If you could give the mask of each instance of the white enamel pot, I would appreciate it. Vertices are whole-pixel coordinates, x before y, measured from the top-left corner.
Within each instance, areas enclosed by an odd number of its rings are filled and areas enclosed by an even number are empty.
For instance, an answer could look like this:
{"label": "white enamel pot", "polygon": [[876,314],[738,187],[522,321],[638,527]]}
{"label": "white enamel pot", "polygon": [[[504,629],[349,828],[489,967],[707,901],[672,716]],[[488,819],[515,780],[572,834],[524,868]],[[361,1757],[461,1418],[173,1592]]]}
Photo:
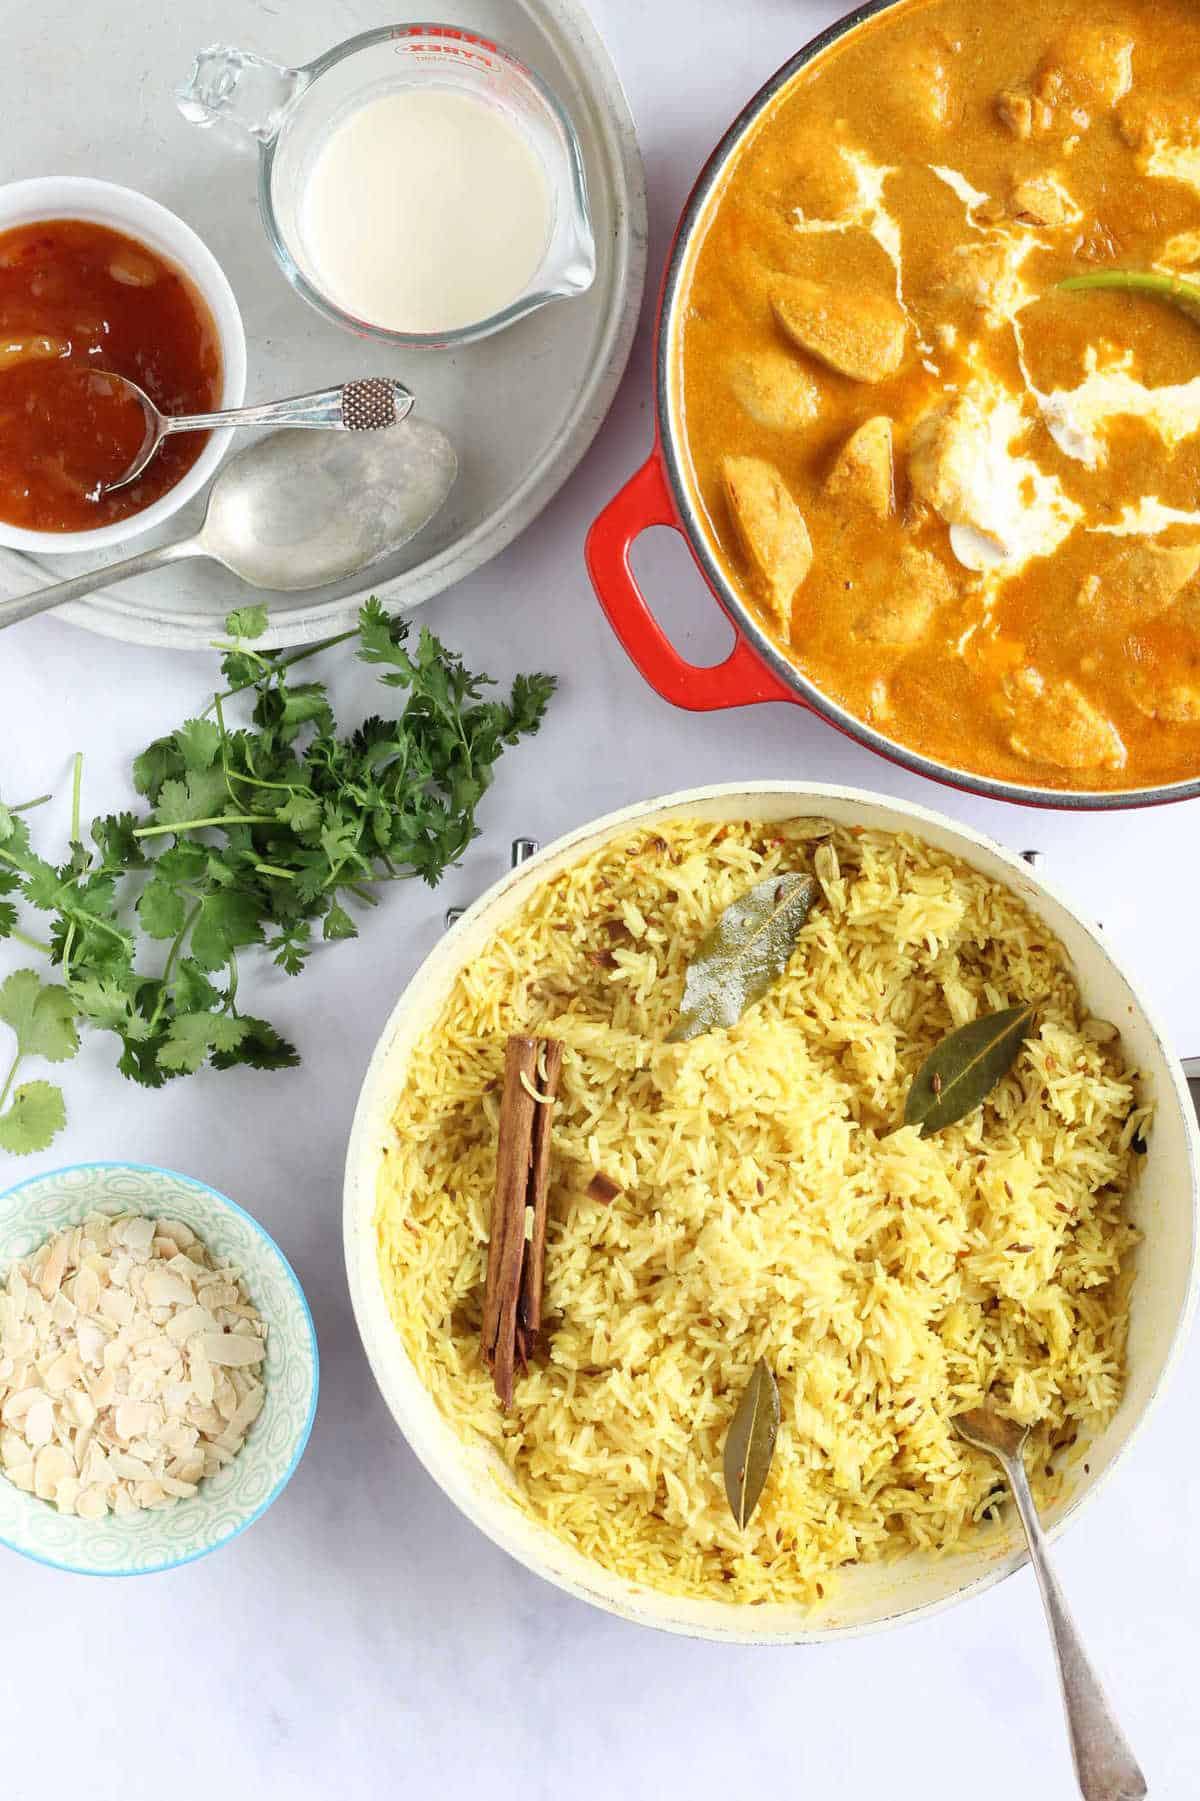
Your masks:
{"label": "white enamel pot", "polygon": [[376,1380],[403,1434],[445,1494],[491,1539],[534,1572],[585,1600],[640,1624],[714,1640],[754,1643],[816,1642],[860,1634],[932,1614],[1001,1580],[1025,1561],[1016,1538],[940,1559],[916,1555],[846,1571],[820,1612],[781,1604],[750,1607],[673,1597],[614,1575],[587,1560],[523,1513],[509,1498],[507,1471],[486,1445],[464,1443],[445,1421],[412,1366],[390,1318],[378,1271],[373,1220],[381,1158],[412,1051],[431,1032],[458,972],[551,874],[627,831],[681,817],[767,821],[814,813],[866,828],[911,832],[1015,890],[1064,944],[1089,1010],[1116,1023],[1157,1114],[1130,1207],[1144,1240],[1136,1253],[1125,1397],[1113,1420],[1068,1473],[1047,1523],[1055,1534],[1098,1492],[1158,1399],[1180,1349],[1195,1301],[1200,1210],[1200,1142],[1183,1072],[1163,1029],[1097,928],[1012,853],[934,812],[852,789],[784,783],[706,787],[641,804],[584,826],[514,870],[476,902],[423,964],[401,997],[371,1059],[353,1124],[346,1173],[343,1239],[357,1324]]}

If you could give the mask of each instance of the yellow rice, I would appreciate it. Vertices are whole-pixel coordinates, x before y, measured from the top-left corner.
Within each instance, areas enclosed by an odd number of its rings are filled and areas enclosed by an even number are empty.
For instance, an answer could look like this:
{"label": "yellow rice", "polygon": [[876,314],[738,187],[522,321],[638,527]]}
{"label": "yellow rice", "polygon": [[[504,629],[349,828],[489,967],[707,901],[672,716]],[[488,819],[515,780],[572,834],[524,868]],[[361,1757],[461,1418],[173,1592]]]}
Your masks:
{"label": "yellow rice", "polygon": [[[1113,1029],[1086,1017],[1060,945],[1009,890],[913,838],[841,830],[819,849],[787,825],[682,823],[622,838],[545,883],[458,977],[438,1023],[411,1061],[380,1183],[377,1222],[381,1274],[397,1328],[419,1374],[458,1433],[493,1444],[515,1474],[523,1507],[590,1558],[638,1583],[709,1599],[813,1603],[839,1566],[914,1549],[956,1548],[996,1503],[996,1468],[955,1438],[949,1416],[990,1396],[1020,1421],[1039,1421],[1031,1461],[1043,1501],[1053,1494],[1065,1447],[1101,1426],[1121,1399],[1129,1279],[1121,1262],[1137,1238],[1121,1212],[1145,1123]],[[477,1348],[506,1033],[551,1033],[567,1046],[556,1112],[545,1301],[551,1327],[549,1362],[518,1377],[512,1417],[502,1415]],[[668,1045],[689,957],[722,909],[770,872],[813,865],[823,888],[785,977],[730,1030]],[[981,1109],[926,1141],[898,1124],[911,1078],[937,1040],[980,1013],[1044,996],[1035,1036]],[[783,1411],[775,1458],[758,1510],[741,1531],[723,1494],[722,1442],[758,1357],[776,1373]],[[598,1170],[623,1185],[608,1205],[585,1193]]]}

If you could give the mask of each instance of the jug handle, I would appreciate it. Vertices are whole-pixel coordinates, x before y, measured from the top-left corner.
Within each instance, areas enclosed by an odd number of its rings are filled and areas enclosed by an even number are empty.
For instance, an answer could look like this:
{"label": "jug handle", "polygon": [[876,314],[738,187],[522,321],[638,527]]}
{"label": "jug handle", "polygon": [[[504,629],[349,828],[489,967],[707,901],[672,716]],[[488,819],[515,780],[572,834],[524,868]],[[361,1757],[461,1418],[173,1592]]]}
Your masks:
{"label": "jug handle", "polygon": [[291,105],[313,80],[309,69],[275,64],[253,53],[222,45],[211,45],[196,53],[189,79],[174,90],[178,108],[189,122],[206,128],[224,119],[266,146],[274,140]]}

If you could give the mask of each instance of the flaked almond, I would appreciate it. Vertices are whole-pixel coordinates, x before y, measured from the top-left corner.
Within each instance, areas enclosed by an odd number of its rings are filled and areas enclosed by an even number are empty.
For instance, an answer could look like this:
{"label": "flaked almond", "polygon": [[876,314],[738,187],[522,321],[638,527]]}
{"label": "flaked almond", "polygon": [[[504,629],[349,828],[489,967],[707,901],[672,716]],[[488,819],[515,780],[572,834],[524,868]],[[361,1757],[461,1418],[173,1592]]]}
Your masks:
{"label": "flaked almond", "polygon": [[197,1297],[203,1307],[211,1311],[216,1309],[236,1306],[241,1299],[240,1291],[236,1285],[218,1280],[203,1285],[199,1288]]}
{"label": "flaked almond", "polygon": [[146,1271],[143,1281],[143,1292],[146,1302],[152,1307],[192,1306],[194,1299],[192,1286],[180,1275],[169,1269],[151,1269]]}
{"label": "flaked almond", "polygon": [[145,1433],[154,1419],[154,1409],[148,1402],[128,1400],[119,1402],[113,1410],[114,1427],[117,1438],[126,1442]]}
{"label": "flaked almond", "polygon": [[196,1334],[217,1330],[215,1318],[206,1306],[195,1305],[179,1309],[166,1325],[166,1336],[174,1343],[182,1345]]}
{"label": "flaked almond", "polygon": [[158,1222],[158,1232],[172,1239],[181,1252],[199,1242],[195,1233],[183,1222],[173,1219],[165,1219]]}
{"label": "flaked almond", "polygon": [[197,1492],[197,1483],[184,1481],[165,1473],[156,1479],[166,1495],[177,1498],[189,1498]]}
{"label": "flaked almond", "polygon": [[47,1240],[32,1256],[11,1267],[0,1290],[0,1467],[14,1485],[86,1521],[171,1505],[194,1494],[198,1483],[236,1457],[265,1400],[259,1370],[265,1356],[265,1330],[234,1269],[213,1262],[196,1234],[181,1222],[95,1215]]}
{"label": "flaked almond", "polygon": [[42,1394],[29,1408],[26,1413],[23,1425],[23,1435],[28,1445],[39,1448],[49,1443],[54,1436],[54,1409],[52,1401],[48,1395]]}
{"label": "flaked almond", "polygon": [[50,1361],[42,1373],[47,1391],[54,1395],[63,1395],[82,1378],[82,1368],[76,1344],[69,1343],[66,1349]]}
{"label": "flaked almond", "polygon": [[84,1366],[99,1367],[103,1364],[103,1355],[111,1334],[90,1318],[83,1318],[76,1321],[75,1336],[77,1351]]}
{"label": "flaked almond", "polygon": [[90,1427],[95,1423],[96,1409],[86,1390],[81,1387],[74,1387],[64,1395],[64,1411],[75,1426]]}
{"label": "flaked almond", "polygon": [[66,1450],[61,1445],[49,1444],[39,1452],[34,1464],[34,1492],[43,1500],[53,1500],[59,1483],[75,1475],[74,1465]]}
{"label": "flaked almond", "polygon": [[101,1294],[99,1300],[99,1313],[119,1327],[129,1324],[134,1317],[135,1303],[132,1295],[123,1289],[110,1287]]}
{"label": "flaked almond", "polygon": [[144,1255],[149,1252],[155,1233],[155,1222],[151,1219],[140,1216],[127,1216],[118,1221],[112,1228],[112,1239],[115,1244],[122,1246],[135,1255]]}
{"label": "flaked almond", "polygon": [[213,1369],[203,1347],[207,1335],[202,1335],[189,1346],[188,1368],[194,1395],[194,1404],[206,1409],[211,1407],[214,1391]]}
{"label": "flaked almond", "polygon": [[13,1392],[8,1395],[0,1412],[0,1417],[6,1425],[16,1425],[25,1418],[31,1405],[44,1393],[40,1387],[27,1387]]}
{"label": "flaked almond", "polygon": [[41,1272],[39,1282],[40,1292],[45,1300],[50,1300],[57,1294],[66,1269],[70,1248],[70,1234],[61,1232],[50,1244]]}
{"label": "flaked almond", "polygon": [[201,1347],[209,1362],[214,1365],[231,1366],[245,1366],[261,1363],[265,1356],[265,1347],[260,1339],[246,1334],[202,1334]]}
{"label": "flaked almond", "polygon": [[76,1500],[83,1486],[76,1476],[69,1476],[57,1483],[52,1497],[54,1504],[60,1512],[69,1514],[73,1512]]}
{"label": "flaked almond", "polygon": [[13,1429],[0,1432],[0,1463],[6,1468],[23,1463],[31,1456],[28,1442],[21,1433]]}

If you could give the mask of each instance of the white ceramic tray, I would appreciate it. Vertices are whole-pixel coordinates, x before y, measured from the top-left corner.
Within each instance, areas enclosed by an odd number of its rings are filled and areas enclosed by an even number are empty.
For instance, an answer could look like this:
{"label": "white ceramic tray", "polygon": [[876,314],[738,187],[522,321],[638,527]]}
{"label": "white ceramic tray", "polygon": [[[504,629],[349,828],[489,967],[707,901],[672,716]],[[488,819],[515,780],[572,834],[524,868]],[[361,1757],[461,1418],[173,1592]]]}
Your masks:
{"label": "white ceramic tray", "polygon": [[[175,63],[177,80],[187,77],[193,51],[214,40],[213,12],[206,0],[175,0],[169,12],[170,55],[158,41],[162,28],[126,8],[91,39],[86,97],[79,110],[48,106],[12,66],[0,72],[0,104],[8,142],[22,145],[22,167],[8,174],[93,173],[143,189],[182,215],[204,238],[227,271],[243,311],[249,348],[248,403],[322,387],[357,374],[399,374],[418,396],[419,411],[449,432],[460,454],[460,481],[441,515],[371,581],[272,599],[272,644],[309,642],[343,626],[365,593],[376,592],[396,606],[413,607],[474,570],[505,547],[543,508],[575,468],[607,412],[627,360],[640,307],[646,264],[645,186],[635,129],[617,74],[580,0],[452,0],[444,16],[506,44],[542,74],[569,109],[584,150],[598,253],[597,280],[588,295],[548,307],[493,338],[454,352],[403,352],[366,343],[323,320],[289,287],[270,254],[257,214],[255,155],[217,131],[201,132],[183,121],[159,72]],[[249,591],[214,565],[188,562],[63,608],[61,617],[123,641],[184,648],[207,648],[229,608],[245,601]],[[275,60],[298,65],[362,28],[438,16],[438,8],[385,7],[359,0],[330,9],[318,0],[296,0],[286,9],[231,9],[220,34]],[[0,547],[0,594],[17,594],[87,566],[77,557],[36,558]],[[194,529],[204,509],[198,501],[131,549]]]}

